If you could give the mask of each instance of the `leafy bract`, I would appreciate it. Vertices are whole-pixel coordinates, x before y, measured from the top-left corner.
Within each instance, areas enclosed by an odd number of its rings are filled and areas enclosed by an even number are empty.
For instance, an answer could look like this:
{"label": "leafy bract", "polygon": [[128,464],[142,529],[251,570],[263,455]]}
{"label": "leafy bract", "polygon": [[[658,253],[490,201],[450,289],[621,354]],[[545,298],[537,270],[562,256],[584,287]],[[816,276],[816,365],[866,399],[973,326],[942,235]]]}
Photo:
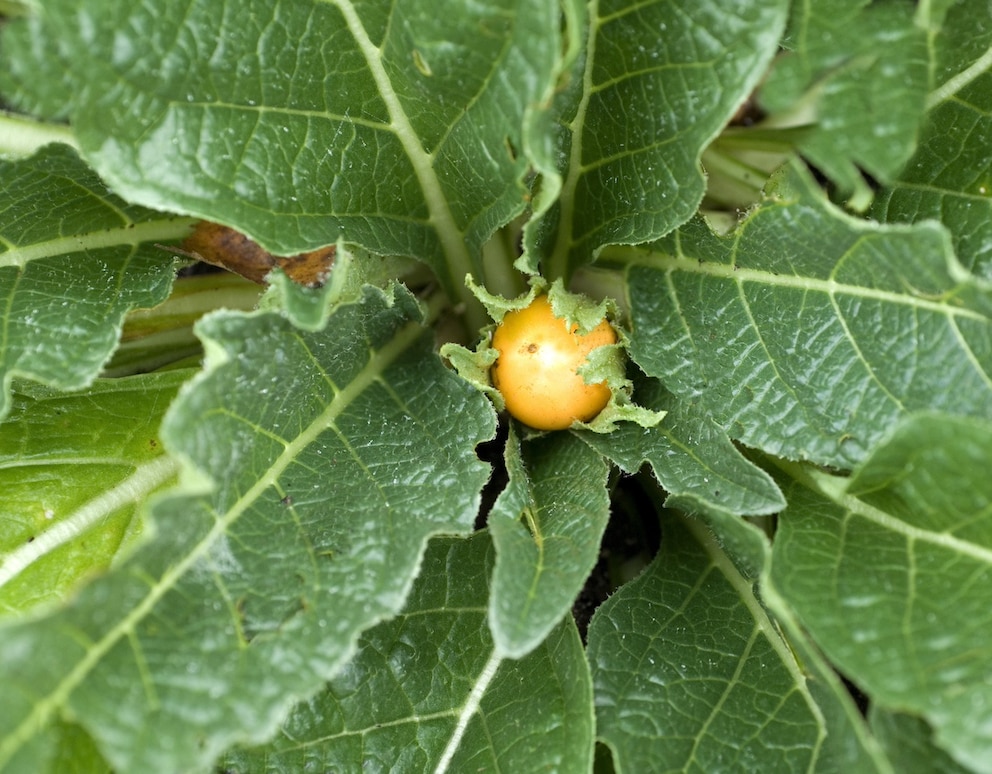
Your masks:
{"label": "leafy bract", "polygon": [[976,0],[962,0],[952,4],[935,36],[934,84],[927,101],[928,111],[923,127],[918,150],[897,179],[878,193],[871,214],[878,219],[896,222],[913,222],[929,219],[943,221],[952,234],[957,254],[964,265],[987,280],[992,280],[992,162],[988,150],[992,143],[992,22],[985,4]]}
{"label": "leafy bract", "polygon": [[400,610],[430,534],[471,530],[488,469],[474,454],[475,445],[493,434],[495,417],[487,401],[445,369],[432,351],[431,333],[422,327],[417,302],[405,291],[368,290],[359,300],[337,306],[323,331],[304,334],[277,314],[217,313],[199,325],[208,350],[207,370],[174,402],[161,432],[167,448],[187,465],[184,489],[154,507],[156,536],[127,562],[83,590],[68,607],[42,619],[17,621],[3,628],[4,658],[0,668],[6,697],[0,708],[0,762],[44,772],[55,754],[52,722],[59,716],[78,720],[118,771],[167,771],[203,767],[235,741],[257,741],[274,732],[289,707],[331,676],[351,652],[359,631]]}
{"label": "leafy bract", "polygon": [[513,432],[507,445],[506,462],[509,482],[491,511],[488,522],[497,553],[488,618],[499,654],[516,658],[525,655],[544,640],[550,630],[568,613],[599,556],[599,545],[609,517],[609,499],[606,487],[608,469],[601,455],[570,433],[554,433],[521,443]]}
{"label": "leafy bract", "polygon": [[902,423],[847,480],[810,472],[785,490],[790,504],[783,514],[773,550],[772,581],[829,658],[882,707],[922,715],[934,729],[935,742],[975,771],[992,771],[992,652],[987,635],[992,619],[988,597],[992,576],[992,490],[987,465],[992,456],[992,422],[924,413]]}
{"label": "leafy bract", "polygon": [[615,254],[629,261],[627,283],[633,324],[632,353],[638,364],[682,399],[693,402],[735,438],[776,455],[847,467],[861,459],[891,424],[915,410],[936,409],[977,417],[992,417],[992,290],[967,273],[952,254],[946,231],[938,225],[882,226],[849,218],[828,205],[806,176],[791,170],[775,188],[775,198],[748,217],[729,237],[718,236],[699,219],[639,256],[628,248]]}
{"label": "leafy bract", "polygon": [[143,242],[165,241],[183,234],[189,223],[128,204],[108,190],[101,180],[65,145],[51,145],[30,158],[14,161],[0,159],[0,330],[0,419],[9,409],[9,386],[13,377],[22,376],[64,389],[79,389],[92,382],[115,349],[125,314],[134,307],[151,307],[167,297],[176,270],[169,254]]}
{"label": "leafy bract", "polygon": [[861,208],[870,202],[871,192],[862,170],[878,180],[889,182],[903,168],[913,151],[929,82],[928,41],[926,31],[914,16],[915,5],[896,2],[869,3],[865,0],[833,0],[829,2],[795,3],[784,43],[791,51],[778,59],[760,93],[761,103],[771,114],[769,125],[798,124],[804,128],[799,144],[800,151]]}
{"label": "leafy bract", "polygon": [[[807,684],[807,676],[755,595],[751,582],[740,575],[701,523],[665,520],[661,552],[643,574],[621,589],[599,608],[590,626],[588,652],[592,670],[599,736],[612,748],[618,772],[661,771],[842,771],[837,750],[846,746],[846,763],[858,771],[871,771],[870,759],[847,725],[827,725],[845,719],[833,709],[840,700],[818,687],[816,697]],[[829,705],[826,712],[820,709],[817,698]]]}
{"label": "leafy bract", "polygon": [[561,188],[558,205],[550,209],[540,227],[545,275],[556,278],[593,259],[603,245],[640,243],[657,239],[688,219],[701,202],[705,185],[698,161],[705,145],[716,135],[750,93],[776,49],[785,22],[787,2],[689,0],[635,2],[590,2],[587,39],[567,90],[559,102]]}
{"label": "leafy bract", "polygon": [[16,385],[11,411],[0,431],[0,587],[0,616],[61,600],[80,578],[111,564],[123,546],[141,531],[139,507],[150,495],[174,478],[179,467],[164,454],[158,438],[158,424],[181,384],[190,377],[188,372],[174,372],[116,380],[100,380],[83,393],[71,394],[26,383]]}
{"label": "leafy bract", "polygon": [[[379,253],[411,256],[430,262],[450,290],[460,288],[467,272],[481,276],[480,243],[524,209],[526,158],[522,153],[521,126],[550,86],[558,52],[558,3],[505,0],[467,5],[459,0],[414,0],[383,3],[253,0],[233,6],[211,1],[124,4],[107,0],[54,0],[5,29],[3,63],[13,74],[0,83],[18,104],[53,107],[65,103],[83,154],[120,194],[145,205],[192,214],[234,226],[277,254],[290,254],[343,239]],[[58,56],[72,63],[61,78],[36,78],[52,40],[58,40]]]}
{"label": "leafy bract", "polygon": [[590,680],[582,647],[572,621],[560,623],[534,652],[517,661],[498,656],[486,622],[488,579],[494,561],[489,536],[479,533],[467,540],[438,539],[429,544],[421,571],[403,613],[365,633],[359,643],[359,654],[316,696],[295,708],[279,736],[268,746],[234,752],[223,760],[225,771],[236,773],[364,770],[413,772],[590,771],[592,755],[593,729]]}

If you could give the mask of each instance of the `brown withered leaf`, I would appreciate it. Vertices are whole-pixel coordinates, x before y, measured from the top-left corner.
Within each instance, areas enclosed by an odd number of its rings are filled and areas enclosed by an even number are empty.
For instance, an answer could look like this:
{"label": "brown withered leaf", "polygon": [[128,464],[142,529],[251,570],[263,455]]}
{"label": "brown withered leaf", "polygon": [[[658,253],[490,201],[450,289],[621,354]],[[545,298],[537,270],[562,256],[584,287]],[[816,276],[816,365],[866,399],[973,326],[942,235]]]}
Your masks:
{"label": "brown withered leaf", "polygon": [[257,283],[263,284],[267,275],[275,268],[281,268],[294,282],[309,287],[318,287],[322,285],[334,263],[335,249],[333,245],[316,250],[285,257],[273,255],[243,234],[226,226],[207,221],[201,221],[183,242],[179,252],[195,259],[229,270]]}

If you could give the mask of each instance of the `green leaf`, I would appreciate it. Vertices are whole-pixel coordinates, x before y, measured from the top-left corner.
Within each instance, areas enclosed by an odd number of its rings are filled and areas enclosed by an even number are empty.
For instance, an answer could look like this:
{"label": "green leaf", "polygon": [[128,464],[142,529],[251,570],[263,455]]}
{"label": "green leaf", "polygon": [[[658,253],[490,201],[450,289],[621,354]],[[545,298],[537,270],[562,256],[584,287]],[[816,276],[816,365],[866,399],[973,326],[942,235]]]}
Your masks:
{"label": "green leaf", "polygon": [[830,2],[795,3],[784,43],[791,51],[778,59],[760,93],[761,105],[772,114],[767,123],[778,125],[798,124],[807,127],[799,142],[799,150],[847,195],[854,195],[856,207],[870,203],[871,192],[861,170],[882,181],[892,181],[913,153],[928,86],[930,59],[926,31],[916,23],[914,4],[860,0],[830,0]]}
{"label": "green leaf", "polygon": [[815,771],[820,773],[847,774],[851,772],[877,772],[881,774],[903,774],[902,770],[894,765],[879,742],[872,734],[865,720],[863,707],[856,704],[849,688],[803,629],[788,606],[775,592],[773,585],[767,579],[767,564],[760,588],[761,598],[774,613],[774,619],[801,666],[806,677],[805,688],[819,709],[822,727],[825,732],[817,751]]}
{"label": "green leaf", "polygon": [[200,266],[191,272],[178,276],[167,299],[151,309],[134,310],[127,315],[121,334],[119,346],[102,370],[103,377],[116,378],[184,366],[198,367],[201,363],[204,348],[194,332],[194,324],[206,314],[219,308],[252,311],[259,308],[263,287],[231,272],[200,272]]}
{"label": "green leaf", "polygon": [[488,521],[497,553],[488,618],[499,654],[519,659],[541,643],[554,626],[568,613],[599,556],[600,542],[609,517],[609,498],[606,488],[608,469],[601,455],[570,433],[553,433],[523,442],[521,449],[513,432],[505,451],[509,482],[495,504]]}
{"label": "green leaf", "polygon": [[[57,740],[58,752],[51,765],[51,769],[62,774],[113,774],[113,770],[100,754],[91,738],[77,725],[66,723],[59,723],[57,730]],[[16,771],[16,767],[12,766],[12,770]]]}
{"label": "green leaf", "polygon": [[0,539],[0,616],[62,600],[81,578],[109,566],[122,549],[141,532],[140,507],[149,496],[174,479],[179,467],[164,454],[158,436],[159,421],[189,372],[173,372],[127,379],[98,381],[88,391],[72,395],[26,383],[17,385],[10,415],[0,427]]}
{"label": "green leaf", "polygon": [[43,773],[52,751],[51,723],[59,716],[75,719],[93,736],[102,754],[120,771],[169,771],[203,768],[234,742],[259,742],[275,731],[288,709],[336,671],[351,652],[358,633],[401,609],[430,534],[470,531],[489,470],[475,455],[474,446],[494,433],[494,413],[486,400],[444,368],[434,353],[414,298],[399,289],[388,295],[369,288],[361,301],[335,309],[324,332],[300,333],[278,314],[217,313],[198,326],[207,346],[208,366],[172,406],[162,430],[166,446],[187,465],[183,489],[154,507],[155,538],[126,563],[82,591],[69,607],[46,618],[14,622],[0,632],[5,651],[0,680],[7,687],[0,711],[0,762]]}
{"label": "green leaf", "polygon": [[[71,97],[69,113],[83,154],[120,194],[148,206],[187,213],[235,226],[278,254],[290,254],[343,239],[378,253],[411,256],[430,262],[451,291],[461,289],[467,272],[482,276],[479,249],[491,233],[524,210],[528,159],[521,153],[523,120],[550,88],[558,57],[559,3],[512,0],[467,5],[459,0],[375,3],[250,0],[235,7],[206,0],[139,5],[99,0],[54,0],[37,9],[35,20],[10,23],[4,42],[14,74],[14,99],[29,106]],[[72,64],[62,79],[34,78],[31,68],[46,58],[49,40],[58,40],[61,55]]]}
{"label": "green leaf", "polygon": [[[523,137],[527,154],[531,161],[536,182],[532,187],[530,204],[530,216],[523,225],[520,244],[523,255],[514,265],[529,274],[540,274],[541,243],[548,221],[547,212],[557,206],[563,183],[558,120],[561,112],[574,102],[574,70],[585,48],[590,9],[584,0],[561,0],[563,52],[551,79],[548,91],[541,100],[542,109],[530,112]],[[489,286],[492,291],[502,293],[508,297],[519,293],[512,293],[503,288]]]}
{"label": "green leaf", "polygon": [[613,433],[606,435],[582,432],[580,437],[627,472],[634,473],[646,462],[650,464],[655,477],[665,490],[676,497],[690,496],[699,502],[739,515],[759,515],[775,513],[786,505],[781,494],[771,477],[741,455],[729,440],[725,432],[712,419],[697,412],[692,404],[676,400],[656,379],[641,379],[636,382],[634,395],[638,404],[652,410],[668,412],[660,424],[651,428],[644,428],[628,423],[621,424]]}
{"label": "green leaf", "polygon": [[892,424],[915,410],[931,409],[969,416],[992,417],[992,291],[963,270],[951,251],[946,231],[935,224],[887,227],[849,218],[830,206],[805,175],[792,171],[776,185],[776,198],[753,213],[728,237],[717,236],[699,219],[649,251],[617,250],[609,256],[630,261],[626,278],[632,313],[632,355],[645,372],[658,378],[681,399],[695,402],[735,439],[777,455],[844,467],[859,462]]}
{"label": "green leaf", "polygon": [[593,726],[590,679],[582,647],[572,621],[562,622],[539,647],[518,661],[500,658],[485,621],[489,579],[494,553],[485,532],[466,540],[438,539],[429,544],[421,571],[403,613],[365,633],[359,642],[358,655],[329,683],[326,690],[295,709],[277,739],[262,748],[232,752],[223,762],[225,770],[233,773],[323,771],[398,770],[405,772],[473,772],[590,771],[593,748]]}
{"label": "green leaf", "polygon": [[771,579],[827,656],[881,706],[919,714],[934,727],[936,741],[959,761],[980,771],[992,771],[992,653],[987,634],[991,621],[988,589],[992,583],[992,490],[987,464],[992,455],[992,422],[933,414],[922,414],[900,424],[849,479],[835,479],[811,472],[799,475],[786,493],[790,505],[782,515],[773,553]]}
{"label": "green leaf", "polygon": [[703,199],[704,181],[698,162],[703,149],[723,127],[756,84],[775,51],[785,22],[787,3],[782,0],[639,2],[590,2],[588,35],[569,90],[559,102],[561,189],[559,206],[552,208],[541,226],[546,277],[556,278],[593,259],[603,245],[641,243],[659,238],[688,219]]}
{"label": "green leaf", "polygon": [[950,8],[943,23],[934,33],[933,47],[936,53],[934,87],[927,99],[928,112],[917,151],[897,180],[878,193],[871,214],[878,219],[893,222],[915,222],[930,219],[942,221],[951,231],[956,251],[965,266],[986,279],[992,280],[992,160],[987,152],[992,142],[992,22],[985,3],[978,0],[961,0]]}
{"label": "green leaf", "polygon": [[[661,552],[643,574],[613,595],[597,612],[590,627],[588,651],[593,677],[599,736],[612,748],[618,771],[843,771],[834,761],[838,745],[846,746],[851,770],[873,771],[861,746],[845,725],[827,726],[827,721],[842,719],[833,709],[839,700],[819,685],[815,697],[794,655],[755,596],[752,582],[742,577],[703,525],[693,521],[665,520]],[[817,698],[829,705],[825,714]]]}
{"label": "green leaf", "polygon": [[884,745],[896,771],[900,774],[969,774],[973,769],[963,767],[955,761],[944,751],[933,745],[932,730],[919,718],[897,713],[888,712],[873,706],[869,711],[873,731]]}
{"label": "green leaf", "polygon": [[182,235],[190,223],[129,205],[110,192],[67,146],[51,145],[30,158],[18,161],[0,160],[0,302],[2,306],[2,334],[0,338],[0,418],[9,411],[9,384],[16,375],[64,389],[80,389],[91,383],[116,347],[125,314],[132,308],[153,306],[166,298],[175,273],[174,261],[166,252],[141,242],[165,241]]}

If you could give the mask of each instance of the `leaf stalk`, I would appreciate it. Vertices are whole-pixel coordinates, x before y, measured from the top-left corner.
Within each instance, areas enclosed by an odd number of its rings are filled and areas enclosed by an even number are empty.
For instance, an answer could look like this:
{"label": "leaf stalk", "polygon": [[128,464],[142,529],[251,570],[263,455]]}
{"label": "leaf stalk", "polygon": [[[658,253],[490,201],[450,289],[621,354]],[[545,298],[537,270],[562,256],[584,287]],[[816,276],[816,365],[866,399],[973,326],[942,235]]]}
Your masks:
{"label": "leaf stalk", "polygon": [[56,142],[66,144],[78,151],[79,146],[72,130],[66,125],[36,120],[7,111],[0,110],[0,156],[18,158],[32,155],[43,146]]}

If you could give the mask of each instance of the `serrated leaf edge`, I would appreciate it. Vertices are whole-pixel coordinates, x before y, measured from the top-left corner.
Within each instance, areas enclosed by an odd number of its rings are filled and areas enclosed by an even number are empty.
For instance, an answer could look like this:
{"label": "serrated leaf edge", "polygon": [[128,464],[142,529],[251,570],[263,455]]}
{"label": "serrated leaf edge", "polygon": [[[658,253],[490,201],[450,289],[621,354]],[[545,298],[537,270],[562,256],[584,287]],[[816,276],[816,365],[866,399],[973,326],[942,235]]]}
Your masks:
{"label": "serrated leaf edge", "polygon": [[[208,552],[210,548],[262,493],[271,487],[300,451],[315,440],[354,399],[379,378],[385,367],[404,352],[424,332],[419,322],[411,321],[397,331],[393,338],[370,356],[369,361],[345,388],[338,390],[323,412],[290,443],[261,477],[224,514],[219,514],[214,526],[180,561],[170,566],[160,579],[149,585],[146,596],[100,639],[90,643],[85,655],[47,697],[40,699],[18,727],[0,743],[0,768],[67,702],[72,692],[86,677],[117,642],[131,633],[139,622],[152,613],[155,606],[191,567]],[[207,479],[186,455],[178,454],[182,466],[180,492],[194,489],[201,493]],[[205,337],[204,344],[214,353],[201,375],[185,385],[186,390],[195,389],[195,385],[214,371],[228,357],[218,342]],[[163,440],[168,447],[167,433],[163,432]]]}

